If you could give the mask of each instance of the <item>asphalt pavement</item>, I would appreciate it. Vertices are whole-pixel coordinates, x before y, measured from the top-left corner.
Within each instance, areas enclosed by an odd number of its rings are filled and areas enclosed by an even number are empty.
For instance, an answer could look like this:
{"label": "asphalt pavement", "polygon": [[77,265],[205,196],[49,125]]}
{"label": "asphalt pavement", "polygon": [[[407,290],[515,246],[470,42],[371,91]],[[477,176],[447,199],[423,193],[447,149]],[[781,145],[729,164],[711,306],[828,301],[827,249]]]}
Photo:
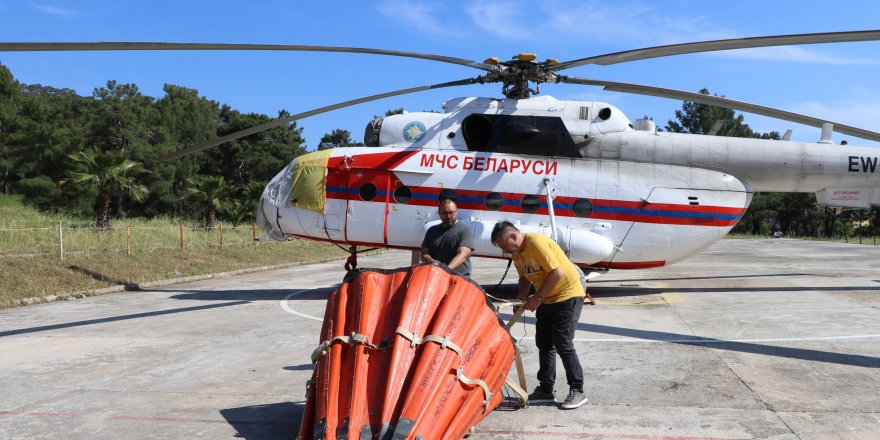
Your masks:
{"label": "asphalt pavement", "polygon": [[[591,281],[588,289],[598,304],[584,307],[575,342],[586,373],[587,404],[569,412],[549,405],[516,410],[496,410],[476,427],[470,439],[880,439],[880,247],[780,239],[724,240],[694,258],[666,268],[612,272]],[[312,372],[310,354],[317,345],[327,294],[343,279],[342,261],[337,261],[4,310],[0,311],[0,439],[287,439],[296,437],[304,405],[306,383]],[[511,331],[520,344],[530,388],[535,385],[534,314],[528,314]],[[501,280],[506,264],[502,260],[475,259],[474,279],[489,290]],[[396,268],[410,264],[409,252],[391,251],[359,259],[362,267]],[[510,296],[516,285],[513,268],[496,293]],[[558,383],[557,394],[562,399],[568,387]]]}

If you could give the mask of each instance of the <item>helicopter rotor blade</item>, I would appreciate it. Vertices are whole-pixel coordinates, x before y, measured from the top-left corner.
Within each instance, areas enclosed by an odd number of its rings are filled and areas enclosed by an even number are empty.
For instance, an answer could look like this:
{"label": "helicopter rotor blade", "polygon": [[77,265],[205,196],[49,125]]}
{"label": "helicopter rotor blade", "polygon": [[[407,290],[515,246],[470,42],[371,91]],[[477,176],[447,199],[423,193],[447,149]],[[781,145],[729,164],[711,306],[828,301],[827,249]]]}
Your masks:
{"label": "helicopter rotor blade", "polygon": [[668,45],[624,51],[563,62],[547,66],[549,71],[558,71],[588,64],[609,65],[653,58],[687,54],[737,49],[808,44],[813,44],[880,40],[880,30],[800,34],[715,40]]}
{"label": "helicopter rotor blade", "polygon": [[380,49],[349,47],[296,45],[256,44],[182,43],[154,42],[0,42],[0,52],[63,51],[142,51],[146,50],[159,51],[274,51],[338,52],[383,55],[423,59],[466,66],[490,72],[498,71],[499,67],[471,60],[432,54]]}
{"label": "helicopter rotor blade", "polygon": [[684,101],[688,101],[761,115],[815,127],[821,128],[824,123],[833,123],[833,131],[872,141],[880,141],[880,133],[808,116],[783,110],[716,96],[658,87],[626,83],[561,76],[560,82],[572,84],[602,86],[605,90],[612,91],[660,97]]}
{"label": "helicopter rotor blade", "polygon": [[358,104],[390,97],[441,88],[473,84],[482,82],[484,77],[476,77],[467,79],[449,82],[403,89],[346,101],[314,109],[287,117],[276,119],[272,121],[220,137],[206,140],[174,153],[155,159],[159,162],[167,162],[191,154],[237,139],[315,115]]}

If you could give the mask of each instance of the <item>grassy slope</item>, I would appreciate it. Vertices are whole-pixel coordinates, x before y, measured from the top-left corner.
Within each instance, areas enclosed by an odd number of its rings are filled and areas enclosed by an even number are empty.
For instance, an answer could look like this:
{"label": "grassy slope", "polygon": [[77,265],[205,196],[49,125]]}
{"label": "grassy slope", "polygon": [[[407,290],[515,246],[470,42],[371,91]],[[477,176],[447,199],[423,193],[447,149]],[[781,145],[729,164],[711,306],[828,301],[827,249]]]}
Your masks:
{"label": "grassy slope", "polygon": [[[171,241],[154,236],[140,238],[131,255],[127,256],[125,250],[125,226],[117,223],[117,231],[111,233],[83,232],[78,235],[65,233],[66,259],[60,260],[58,251],[57,227],[59,220],[66,225],[90,226],[91,220],[73,218],[63,215],[45,214],[23,205],[18,198],[0,195],[0,229],[48,228],[44,231],[0,231],[0,308],[18,305],[23,298],[97,289],[125,283],[141,283],[183,276],[204,274],[271,265],[304,263],[342,258],[347,254],[333,245],[298,240],[281,243],[250,244],[251,227],[242,228],[237,235],[229,228],[222,251],[217,245],[197,241],[195,236],[211,234],[209,238],[216,239],[216,232],[187,232],[191,245],[182,250],[175,248],[176,236],[175,222],[166,219],[133,221],[133,227],[144,228],[170,229]],[[85,243],[103,240],[109,234],[118,234],[123,245],[110,247],[83,247]],[[42,253],[34,256],[21,256],[29,251]],[[87,249],[78,252],[77,247]]]}

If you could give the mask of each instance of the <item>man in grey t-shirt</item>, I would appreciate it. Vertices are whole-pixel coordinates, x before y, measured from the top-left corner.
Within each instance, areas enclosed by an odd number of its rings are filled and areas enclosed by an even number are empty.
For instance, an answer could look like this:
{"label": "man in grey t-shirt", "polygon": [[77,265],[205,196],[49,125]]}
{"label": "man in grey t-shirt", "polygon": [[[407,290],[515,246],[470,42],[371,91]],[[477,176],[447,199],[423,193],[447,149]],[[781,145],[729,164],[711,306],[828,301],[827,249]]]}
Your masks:
{"label": "man in grey t-shirt", "polygon": [[441,262],[465,277],[469,277],[471,269],[470,255],[474,248],[473,237],[473,231],[467,226],[458,220],[458,212],[456,203],[450,199],[445,199],[440,202],[438,213],[442,223],[433,226],[427,230],[421,246],[421,262],[437,261]]}

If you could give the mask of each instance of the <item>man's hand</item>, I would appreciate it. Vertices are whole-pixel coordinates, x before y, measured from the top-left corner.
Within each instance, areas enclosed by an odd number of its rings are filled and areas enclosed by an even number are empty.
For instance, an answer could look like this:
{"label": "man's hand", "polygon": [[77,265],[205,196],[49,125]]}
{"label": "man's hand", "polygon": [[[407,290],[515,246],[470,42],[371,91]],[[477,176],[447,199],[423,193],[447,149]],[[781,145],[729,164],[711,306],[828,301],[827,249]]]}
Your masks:
{"label": "man's hand", "polygon": [[536,294],[530,296],[527,300],[523,306],[526,310],[531,311],[535,311],[541,303],[542,298]]}

